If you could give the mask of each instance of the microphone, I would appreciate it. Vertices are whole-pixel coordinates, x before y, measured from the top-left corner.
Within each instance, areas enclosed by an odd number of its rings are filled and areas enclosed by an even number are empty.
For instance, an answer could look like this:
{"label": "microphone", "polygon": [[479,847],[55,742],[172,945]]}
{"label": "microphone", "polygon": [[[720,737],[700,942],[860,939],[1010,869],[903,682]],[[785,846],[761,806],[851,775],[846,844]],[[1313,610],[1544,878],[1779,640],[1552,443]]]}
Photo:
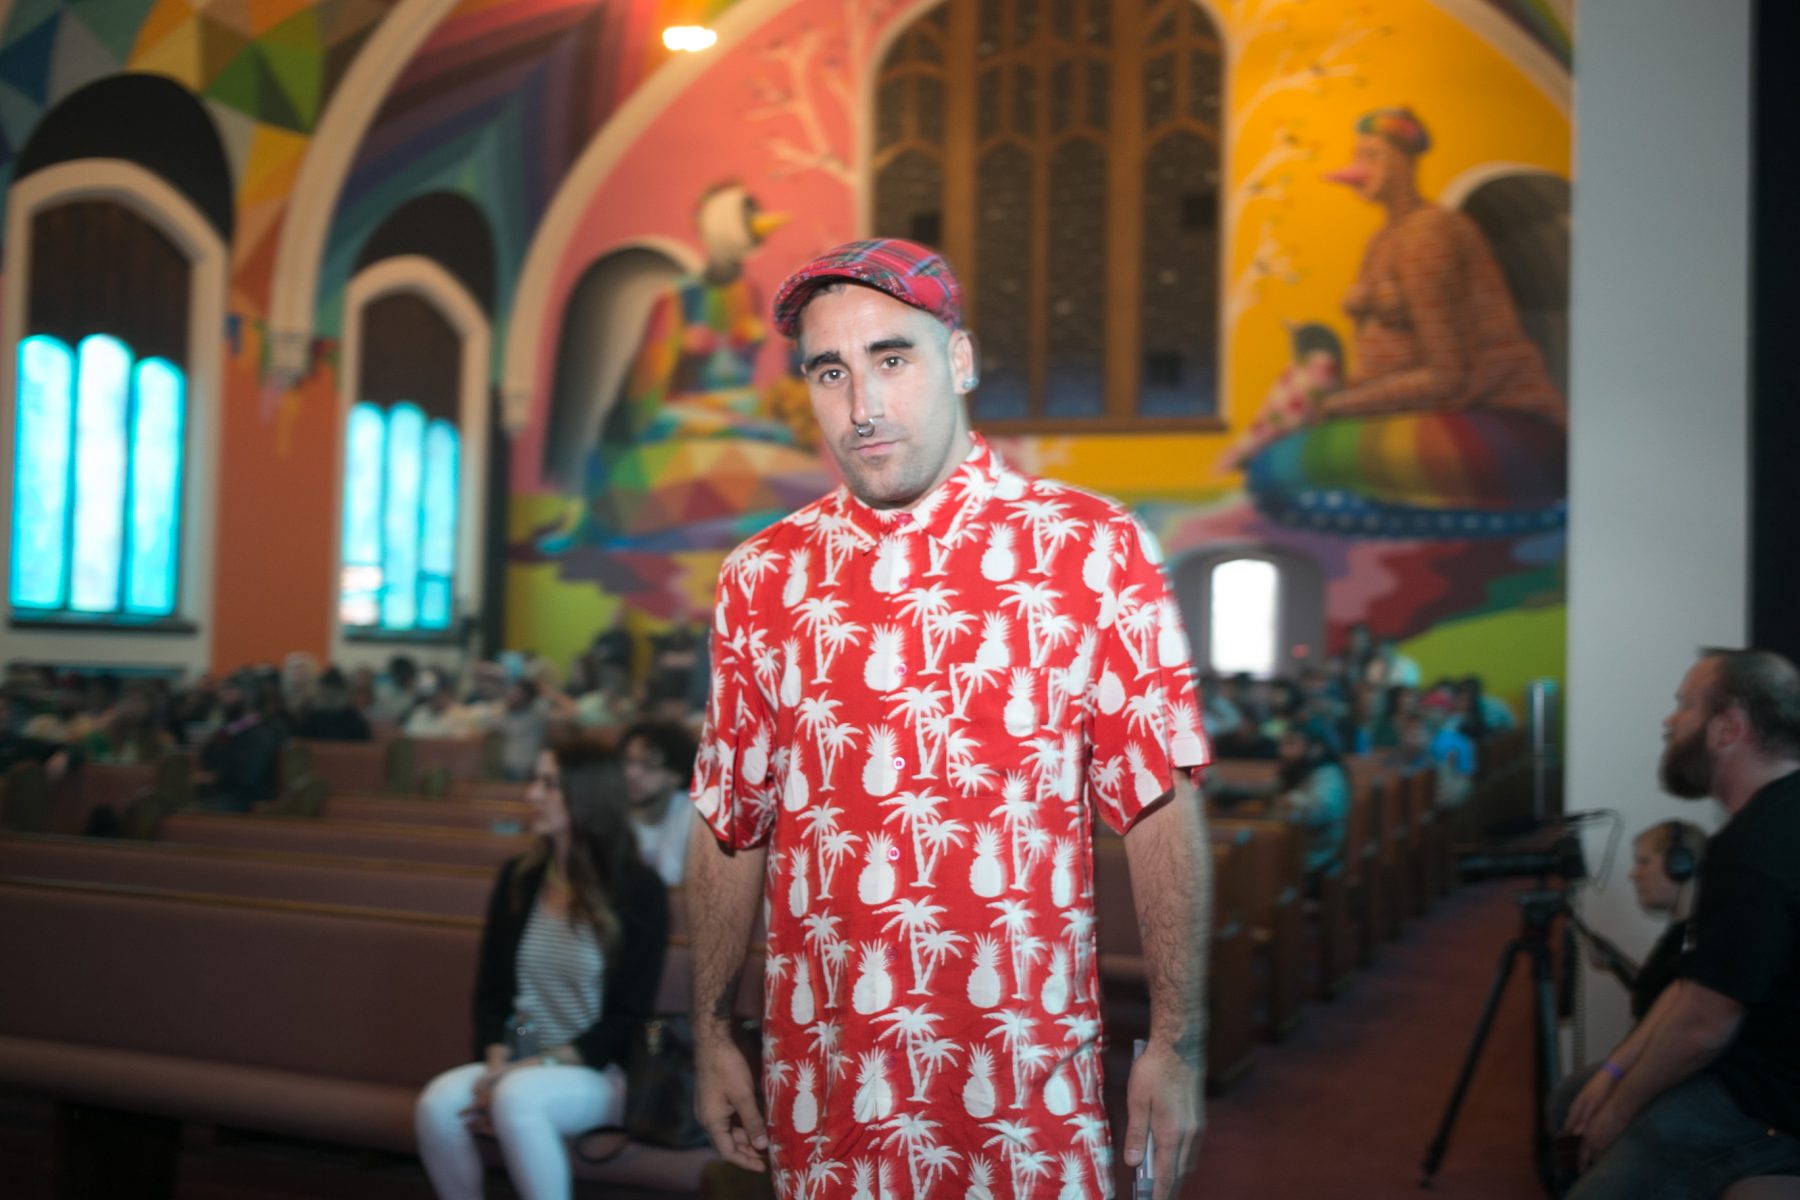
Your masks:
{"label": "microphone", "polygon": [[1504,820],[1487,826],[1486,831],[1491,837],[1509,838],[1535,833],[1546,829],[1561,828],[1600,821],[1616,820],[1620,817],[1614,810],[1594,809],[1575,811],[1543,818],[1529,816]]}

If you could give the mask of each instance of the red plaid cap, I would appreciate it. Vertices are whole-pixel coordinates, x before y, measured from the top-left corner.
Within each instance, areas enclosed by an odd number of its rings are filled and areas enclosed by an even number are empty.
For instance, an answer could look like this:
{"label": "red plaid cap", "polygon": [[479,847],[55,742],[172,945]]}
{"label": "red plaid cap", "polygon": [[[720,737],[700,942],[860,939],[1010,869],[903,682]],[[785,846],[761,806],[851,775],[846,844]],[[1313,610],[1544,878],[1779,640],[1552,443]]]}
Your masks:
{"label": "red plaid cap", "polygon": [[899,239],[872,239],[845,243],[823,254],[790,275],[779,288],[772,305],[775,326],[785,337],[796,338],[801,311],[819,287],[836,280],[846,280],[873,287],[911,306],[928,313],[953,330],[961,325],[961,288],[945,260],[938,253],[921,244]]}

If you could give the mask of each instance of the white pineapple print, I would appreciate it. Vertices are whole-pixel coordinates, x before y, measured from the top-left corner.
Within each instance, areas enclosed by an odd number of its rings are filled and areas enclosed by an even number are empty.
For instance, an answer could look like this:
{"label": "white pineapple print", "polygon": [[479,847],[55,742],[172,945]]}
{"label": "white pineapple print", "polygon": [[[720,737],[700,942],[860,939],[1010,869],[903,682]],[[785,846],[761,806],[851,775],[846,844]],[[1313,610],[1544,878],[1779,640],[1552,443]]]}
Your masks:
{"label": "white pineapple print", "polygon": [[1026,737],[1037,729],[1038,721],[1036,706],[1034,702],[1035,680],[1033,673],[1027,668],[1017,668],[1012,671],[1008,702],[1002,712],[1006,731],[1014,737]]}
{"label": "white pineapple print", "polygon": [[803,745],[797,741],[792,748],[783,782],[782,794],[783,808],[789,812],[798,812],[807,806],[810,796],[810,786],[803,767]]}
{"label": "white pineapple print", "polygon": [[877,626],[873,632],[869,657],[865,661],[863,676],[865,685],[873,691],[887,693],[900,687],[904,676],[903,653],[904,633],[900,628],[892,626]]}
{"label": "white pineapple print", "polygon": [[897,873],[889,854],[896,846],[893,837],[883,831],[869,834],[865,855],[865,865],[858,879],[858,897],[864,904],[872,906],[884,904],[891,900],[897,883]]}
{"label": "white pineapple print", "polygon": [[996,1200],[992,1190],[993,1180],[993,1163],[984,1156],[971,1156],[969,1173],[970,1181],[963,1200]]}
{"label": "white pineapple print", "polygon": [[1110,590],[1112,570],[1112,556],[1114,537],[1111,527],[1107,525],[1096,525],[1092,545],[1083,563],[1082,577],[1085,585],[1096,594],[1103,595]]}
{"label": "white pineapple print", "polygon": [[887,1119],[891,1115],[894,1102],[893,1090],[887,1078],[887,1061],[884,1052],[872,1051],[859,1055],[858,1084],[853,1101],[853,1116],[858,1122],[866,1124]]}
{"label": "white pineapple print", "polygon": [[1127,742],[1127,757],[1138,805],[1148,805],[1159,799],[1164,790],[1157,778],[1147,767],[1144,753],[1136,742]]}
{"label": "white pineapple print", "polygon": [[818,1108],[816,1092],[817,1075],[815,1067],[809,1062],[801,1062],[797,1069],[795,1094],[791,1116],[791,1126],[797,1133],[810,1133],[818,1126]]}
{"label": "white pineapple print", "polygon": [[790,1017],[798,1025],[811,1025],[815,1015],[815,997],[812,985],[811,966],[808,957],[800,954],[797,959],[795,982],[790,1001]]}
{"label": "white pineapple print", "polygon": [[741,770],[744,783],[750,787],[760,787],[766,780],[769,762],[770,732],[759,722],[755,728],[750,746],[742,753]]}
{"label": "white pineapple print", "polygon": [[981,669],[1003,670],[1011,665],[1010,623],[1006,616],[999,612],[990,612],[984,617],[982,637],[977,649],[975,665]]}
{"label": "white pineapple print", "polygon": [[785,664],[779,688],[779,698],[782,706],[788,708],[796,707],[802,698],[801,674],[798,663],[800,648],[798,639],[787,639],[783,646]]}
{"label": "white pineapple print", "polygon": [[1171,761],[1183,764],[1191,764],[1199,761],[1207,756],[1205,743],[1200,732],[1200,720],[1191,704],[1183,701],[1174,706],[1169,715],[1169,722],[1174,731],[1170,745]]}
{"label": "white pineapple print", "polygon": [[1065,908],[1072,902],[1074,895],[1074,878],[1073,865],[1076,854],[1076,847],[1071,839],[1058,839],[1053,850],[1051,880],[1051,897],[1053,906],[1059,909]]}
{"label": "white pineapple print", "polygon": [[888,950],[883,944],[876,942],[863,944],[859,965],[859,974],[853,989],[852,999],[854,1010],[860,1015],[869,1015],[887,1010],[892,1005],[893,989],[892,978],[888,968]]}
{"label": "white pineapple print", "polygon": [[909,566],[905,542],[898,537],[888,537],[881,540],[871,571],[870,581],[874,590],[884,594],[894,594],[903,589],[909,573]]}
{"label": "white pineapple print", "polygon": [[1098,684],[1096,700],[1101,712],[1109,716],[1117,714],[1124,706],[1126,698],[1122,682],[1117,674],[1109,667],[1102,674]]}
{"label": "white pineapple print", "polygon": [[1085,1159],[1079,1151],[1069,1151],[1061,1155],[1061,1186],[1057,1200],[1083,1200],[1088,1194],[1085,1186],[1087,1169]]}
{"label": "white pineapple print", "polygon": [[991,1050],[982,1046],[974,1046],[969,1049],[970,1067],[969,1076],[962,1091],[962,1098],[966,1112],[971,1118],[982,1119],[992,1116],[997,1104],[997,1095],[993,1080],[993,1056]]}
{"label": "white pineapple print", "polygon": [[991,529],[987,548],[981,558],[981,571],[984,578],[992,582],[1004,582],[1013,578],[1017,568],[1017,559],[1014,551],[1015,531],[1010,525],[997,523]]}
{"label": "white pineapple print", "polygon": [[869,759],[865,765],[862,777],[863,788],[871,797],[884,797],[890,795],[897,786],[899,775],[895,762],[897,739],[893,729],[885,726],[877,726],[869,732]]}
{"label": "white pineapple print", "polygon": [[789,570],[782,594],[782,603],[785,609],[796,609],[806,596],[811,555],[811,551],[805,548],[799,548],[792,553],[789,560]]}
{"label": "white pineapple print", "polygon": [[1174,601],[1165,599],[1158,604],[1158,627],[1157,650],[1159,664],[1165,668],[1186,667],[1189,662],[1189,647]]}
{"label": "white pineapple print", "polygon": [[810,851],[805,847],[797,847],[792,853],[793,875],[788,894],[789,910],[794,917],[804,917],[809,909],[810,893],[808,871],[811,859]]}
{"label": "white pineapple print", "polygon": [[993,1008],[1000,1003],[1003,988],[998,969],[1001,951],[999,939],[989,935],[978,935],[975,940],[974,963],[967,983],[967,998],[970,1003],[980,1009]]}
{"label": "white pineapple print", "polygon": [[716,785],[710,785],[701,791],[695,802],[697,810],[703,819],[710,820],[717,812],[721,798],[720,788]]}
{"label": "white pineapple print", "polygon": [[876,1180],[875,1161],[870,1159],[855,1159],[853,1163],[853,1187],[852,1200],[878,1200],[875,1194]]}
{"label": "white pineapple print", "polygon": [[1026,479],[1016,472],[1006,470],[999,473],[994,494],[1003,501],[1014,501],[1022,498],[1026,492]]}
{"label": "white pineapple print", "polygon": [[1067,1006],[1070,994],[1070,960],[1067,950],[1058,945],[1053,951],[1049,973],[1042,987],[1040,997],[1044,1010],[1053,1015],[1062,1013]]}
{"label": "white pineapple print", "polygon": [[1074,1110],[1076,1099],[1075,1092],[1067,1071],[1067,1060],[1058,1062],[1044,1083],[1043,1092],[1045,1107],[1052,1115],[1065,1116]]}
{"label": "white pineapple print", "polygon": [[1000,833],[995,826],[982,824],[977,826],[975,841],[975,858],[970,870],[970,887],[976,895],[986,898],[992,898],[1001,894],[1005,885],[1004,875],[1000,856],[1001,844]]}

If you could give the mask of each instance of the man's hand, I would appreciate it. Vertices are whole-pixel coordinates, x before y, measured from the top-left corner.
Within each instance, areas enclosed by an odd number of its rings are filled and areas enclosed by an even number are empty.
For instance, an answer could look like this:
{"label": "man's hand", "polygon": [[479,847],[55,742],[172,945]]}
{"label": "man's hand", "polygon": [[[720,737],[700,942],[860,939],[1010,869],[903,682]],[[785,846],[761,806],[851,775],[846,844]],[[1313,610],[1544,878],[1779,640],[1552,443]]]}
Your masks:
{"label": "man's hand", "polygon": [[1561,1133],[1579,1136],[1585,1133],[1587,1124],[1608,1098],[1614,1088],[1614,1079],[1604,1070],[1597,1070],[1580,1091],[1571,1105]]}
{"label": "man's hand", "polygon": [[766,1170],[764,1155],[769,1144],[756,1097],[757,1090],[746,1058],[726,1034],[698,1037],[696,1047],[696,1115],[720,1155],[737,1166],[759,1172]]}
{"label": "man's hand", "polygon": [[1203,1080],[1198,1061],[1185,1058],[1169,1047],[1152,1043],[1131,1067],[1127,1086],[1128,1117],[1124,1153],[1126,1163],[1135,1169],[1143,1160],[1147,1132],[1154,1135],[1153,1161],[1153,1200],[1168,1200],[1175,1195],[1182,1178],[1192,1167],[1199,1140]]}
{"label": "man's hand", "polygon": [[1587,1120],[1582,1131],[1578,1168],[1583,1174],[1602,1157],[1629,1125],[1632,1115],[1626,1111],[1623,1105],[1616,1103],[1603,1103]]}

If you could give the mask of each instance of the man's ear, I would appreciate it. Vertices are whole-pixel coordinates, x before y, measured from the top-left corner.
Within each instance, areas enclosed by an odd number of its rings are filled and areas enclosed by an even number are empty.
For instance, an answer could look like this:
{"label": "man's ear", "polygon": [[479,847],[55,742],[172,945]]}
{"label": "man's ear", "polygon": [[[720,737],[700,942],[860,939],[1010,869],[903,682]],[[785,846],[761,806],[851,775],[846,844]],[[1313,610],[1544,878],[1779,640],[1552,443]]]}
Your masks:
{"label": "man's ear", "polygon": [[949,360],[953,376],[953,386],[957,395],[965,395],[974,390],[979,378],[978,360],[979,354],[973,335],[965,329],[958,329],[950,333],[948,345]]}
{"label": "man's ear", "polygon": [[1746,716],[1741,706],[1736,703],[1728,703],[1714,713],[1707,723],[1706,734],[1709,750],[1716,752],[1743,739],[1749,728]]}

